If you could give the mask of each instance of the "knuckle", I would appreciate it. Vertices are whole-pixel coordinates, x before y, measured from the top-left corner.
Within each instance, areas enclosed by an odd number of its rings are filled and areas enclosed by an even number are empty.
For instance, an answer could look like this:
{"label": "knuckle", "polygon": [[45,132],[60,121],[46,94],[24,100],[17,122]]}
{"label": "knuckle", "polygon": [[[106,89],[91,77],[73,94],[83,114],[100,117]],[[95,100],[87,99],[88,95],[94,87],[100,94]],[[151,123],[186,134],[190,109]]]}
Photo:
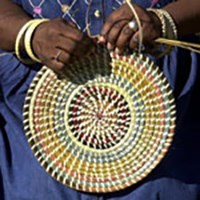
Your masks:
{"label": "knuckle", "polygon": [[127,23],[127,21],[123,19],[121,19],[117,21],[116,20],[113,26],[114,28],[119,29],[121,30]]}
{"label": "knuckle", "polygon": [[121,24],[119,23],[115,23],[113,26],[113,28],[118,29],[122,28],[121,27]]}

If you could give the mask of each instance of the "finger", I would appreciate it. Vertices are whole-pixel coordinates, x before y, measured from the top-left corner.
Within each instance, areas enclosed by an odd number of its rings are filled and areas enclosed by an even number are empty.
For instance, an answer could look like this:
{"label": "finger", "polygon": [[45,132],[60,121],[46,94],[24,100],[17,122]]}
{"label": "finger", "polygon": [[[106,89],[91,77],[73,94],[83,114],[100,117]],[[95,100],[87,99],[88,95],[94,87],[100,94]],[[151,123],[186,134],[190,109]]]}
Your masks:
{"label": "finger", "polygon": [[105,36],[106,35],[107,35],[112,26],[115,24],[115,21],[112,13],[107,19],[103,26],[101,31],[101,35]]}
{"label": "finger", "polygon": [[143,27],[143,42],[145,45],[149,43],[152,43],[157,37],[155,34],[154,29],[150,26],[148,25],[150,24],[144,24]]}
{"label": "finger", "polygon": [[68,27],[65,29],[60,30],[60,35],[71,39],[78,42],[82,41],[85,37],[84,34],[77,29],[73,27],[71,28]]}
{"label": "finger", "polygon": [[63,19],[55,19],[55,20],[57,23],[57,32],[61,35],[65,37],[71,38],[72,40],[79,41],[83,40],[84,36],[85,37],[83,32],[78,29],[75,25]]}
{"label": "finger", "polygon": [[[142,41],[143,45],[151,44],[153,41],[153,36],[152,32],[153,32],[151,28],[149,28],[147,24],[144,23],[142,26]],[[135,49],[138,48],[140,39],[140,35],[138,30],[132,37],[130,40],[129,45],[129,46],[131,49]]]}
{"label": "finger", "polygon": [[84,40],[79,42],[72,40],[72,39],[61,36],[58,39],[56,46],[56,48],[61,49],[68,53],[78,57],[84,55],[91,50],[93,46],[93,42],[91,41],[89,42],[88,40]]}
{"label": "finger", "polygon": [[114,11],[107,19],[105,23],[102,28],[101,33],[101,35],[105,36],[105,35],[109,34],[108,33],[114,25],[122,21],[126,21],[124,20],[128,21],[131,20],[127,17],[121,17],[124,16],[119,13],[121,12]]}
{"label": "finger", "polygon": [[55,48],[50,47],[46,49],[43,49],[43,54],[41,54],[40,59],[41,61],[44,65],[48,62],[52,60],[56,59],[57,56],[59,52],[59,49],[57,49],[54,47]]}
{"label": "finger", "polygon": [[65,67],[65,64],[54,59],[50,59],[52,60],[48,60],[43,64],[54,71],[55,73],[60,74],[61,74]]}
{"label": "finger", "polygon": [[62,50],[59,50],[57,55],[56,58],[52,59],[55,61],[57,62],[55,63],[60,63],[60,62],[66,65],[69,64],[70,60],[72,56],[72,55],[69,54],[69,53]]}
{"label": "finger", "polygon": [[[50,49],[49,49],[46,54],[44,54],[41,60],[42,64],[47,65],[47,64],[51,66],[52,69],[56,69],[57,67],[55,67],[58,65],[58,70],[63,67],[63,63],[64,65],[68,63],[70,59],[70,54],[69,54],[66,52],[60,49],[54,48]],[[57,65],[55,66],[52,66],[52,61],[55,64]]]}
{"label": "finger", "polygon": [[88,37],[84,37],[82,41],[80,42],[78,42],[78,44],[77,48],[80,49],[80,52],[85,54],[86,52],[90,52],[92,50],[96,47],[96,43],[95,40]]}
{"label": "finger", "polygon": [[127,25],[127,20],[122,20],[124,21],[121,21],[117,23],[114,24],[111,28],[106,37],[107,37],[107,42],[111,44],[110,45],[113,49],[116,45],[116,41],[117,41],[121,31],[125,25],[126,23]]}
{"label": "finger", "polygon": [[136,49],[138,47],[139,41],[139,31],[138,31],[134,34],[133,35],[130,40],[129,43],[129,47],[132,49]]}
{"label": "finger", "polygon": [[120,50],[122,50],[126,47],[127,47],[128,44],[130,39],[134,34],[135,32],[131,29],[130,28],[128,25],[129,24],[126,24],[121,31],[117,40],[116,45]]}
{"label": "finger", "polygon": [[107,49],[111,51],[112,50],[115,48],[115,45],[108,42],[107,45]]}
{"label": "finger", "polygon": [[78,44],[76,44],[78,43],[70,38],[66,37],[60,35],[57,40],[57,44],[56,42],[55,46],[58,50],[59,49],[60,49],[70,54],[74,53],[72,52],[76,53],[75,49],[76,49]]}

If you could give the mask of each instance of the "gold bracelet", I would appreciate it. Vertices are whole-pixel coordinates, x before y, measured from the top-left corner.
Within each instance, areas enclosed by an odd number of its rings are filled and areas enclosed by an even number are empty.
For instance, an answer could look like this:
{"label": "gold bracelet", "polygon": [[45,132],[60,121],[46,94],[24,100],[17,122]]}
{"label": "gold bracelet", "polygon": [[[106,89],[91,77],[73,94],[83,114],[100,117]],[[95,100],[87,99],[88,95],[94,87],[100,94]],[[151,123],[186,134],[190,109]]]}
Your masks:
{"label": "gold bracelet", "polygon": [[36,62],[41,63],[41,62],[35,55],[32,48],[32,37],[35,30],[40,24],[48,21],[48,19],[35,19],[30,25],[27,30],[25,34],[24,42],[25,46],[25,49],[28,55],[32,60]]}
{"label": "gold bracelet", "polygon": [[21,40],[23,37],[25,32],[28,28],[33,22],[35,20],[31,20],[29,21],[23,25],[18,34],[17,35],[15,43],[15,53],[18,59],[22,62],[26,64],[32,64],[33,62],[29,59],[25,59],[21,57],[20,50],[20,44]]}
{"label": "gold bracelet", "polygon": [[172,30],[173,34],[173,38],[171,39],[177,39],[178,37],[178,33],[176,25],[174,19],[172,17],[166,10],[160,9],[160,11],[168,21],[169,24]]}
{"label": "gold bracelet", "polygon": [[[162,9],[150,9],[152,8],[146,10],[153,12],[154,13],[155,13],[160,20],[162,27],[162,37],[164,38],[173,39],[177,39],[177,29],[175,23],[173,19],[168,12]],[[163,51],[163,52],[160,53],[158,57],[161,57],[167,54],[171,51],[172,47],[168,45],[166,45]]]}
{"label": "gold bracelet", "polygon": [[150,8],[148,9],[147,10],[147,11],[152,12],[159,18],[160,22],[162,27],[161,26],[162,33],[162,37],[166,38],[167,36],[166,22],[163,14],[162,13],[161,11],[160,13],[160,9],[156,9]]}

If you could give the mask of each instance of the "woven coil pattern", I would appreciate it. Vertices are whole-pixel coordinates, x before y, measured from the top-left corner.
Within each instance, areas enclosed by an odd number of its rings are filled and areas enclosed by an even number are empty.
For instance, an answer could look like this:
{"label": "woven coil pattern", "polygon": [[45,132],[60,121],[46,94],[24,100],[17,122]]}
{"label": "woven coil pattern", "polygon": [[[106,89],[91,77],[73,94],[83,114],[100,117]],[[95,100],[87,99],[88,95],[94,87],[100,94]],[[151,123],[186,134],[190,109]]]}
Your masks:
{"label": "woven coil pattern", "polygon": [[106,50],[101,50],[97,54],[93,54],[66,67],[65,78],[60,78],[49,69],[44,67],[39,71],[30,86],[24,105],[24,126],[28,141],[35,155],[39,162],[52,177],[70,187],[79,190],[89,192],[111,192],[120,190],[130,186],[147,176],[156,166],[165,155],[171,143],[174,134],[175,124],[175,108],[174,101],[170,87],[163,75],[155,65],[147,58],[141,55],[121,56],[113,54],[110,55]]}

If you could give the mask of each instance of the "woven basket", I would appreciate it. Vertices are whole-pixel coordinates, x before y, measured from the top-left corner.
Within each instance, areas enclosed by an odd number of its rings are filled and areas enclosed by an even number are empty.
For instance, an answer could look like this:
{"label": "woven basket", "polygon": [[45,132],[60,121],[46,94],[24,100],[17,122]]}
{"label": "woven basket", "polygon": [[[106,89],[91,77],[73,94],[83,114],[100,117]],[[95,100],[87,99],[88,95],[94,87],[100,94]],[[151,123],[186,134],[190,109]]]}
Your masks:
{"label": "woven basket", "polygon": [[63,73],[65,78],[60,78],[47,67],[43,67],[38,73],[34,79],[28,91],[24,106],[24,127],[28,141],[38,161],[51,176],[62,183],[74,189],[89,192],[101,193],[117,191],[133,185],[148,175],[156,166],[164,156],[168,149],[173,137],[175,126],[175,108],[174,101],[170,87],[163,75],[155,65],[147,58],[141,55],[127,55],[119,56],[113,53],[109,54],[105,49],[100,49],[98,53],[94,53],[87,57],[73,62],[73,64],[66,66],[66,71]]}

